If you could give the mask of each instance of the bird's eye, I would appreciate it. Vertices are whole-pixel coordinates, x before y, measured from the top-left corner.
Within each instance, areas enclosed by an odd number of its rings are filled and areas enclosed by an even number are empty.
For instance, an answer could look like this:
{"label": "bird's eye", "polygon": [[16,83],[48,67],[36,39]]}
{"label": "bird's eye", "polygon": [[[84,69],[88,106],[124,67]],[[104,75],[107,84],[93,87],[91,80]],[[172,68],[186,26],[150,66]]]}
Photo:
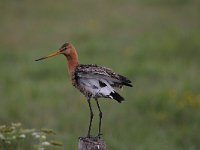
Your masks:
{"label": "bird's eye", "polygon": [[60,50],[61,52],[66,50],[66,47],[62,48]]}
{"label": "bird's eye", "polygon": [[67,50],[67,49],[69,45],[69,43],[66,43],[62,45],[60,49],[60,51],[64,51]]}

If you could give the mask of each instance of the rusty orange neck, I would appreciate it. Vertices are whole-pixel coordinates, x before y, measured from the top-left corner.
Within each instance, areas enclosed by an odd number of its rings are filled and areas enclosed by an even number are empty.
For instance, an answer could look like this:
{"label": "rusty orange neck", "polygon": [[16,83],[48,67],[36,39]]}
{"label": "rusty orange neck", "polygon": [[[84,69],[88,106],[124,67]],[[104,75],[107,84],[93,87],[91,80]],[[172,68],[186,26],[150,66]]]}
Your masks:
{"label": "rusty orange neck", "polygon": [[71,77],[74,72],[76,68],[79,64],[78,57],[76,50],[73,46],[70,51],[70,54],[69,55],[65,55],[67,59],[68,63],[67,62],[68,66],[68,70],[70,77]]}

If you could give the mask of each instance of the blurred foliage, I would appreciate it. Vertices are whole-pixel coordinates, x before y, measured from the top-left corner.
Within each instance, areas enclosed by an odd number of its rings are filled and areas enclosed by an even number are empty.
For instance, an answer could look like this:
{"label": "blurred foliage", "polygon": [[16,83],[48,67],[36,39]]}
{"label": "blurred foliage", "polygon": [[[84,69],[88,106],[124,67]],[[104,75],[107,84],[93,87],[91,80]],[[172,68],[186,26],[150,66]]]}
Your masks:
{"label": "blurred foliage", "polygon": [[11,126],[8,126],[4,125],[0,126],[0,149],[3,150],[18,150],[25,149],[34,148],[38,150],[42,150],[49,149],[50,146],[61,146],[63,145],[59,142],[52,141],[48,141],[47,138],[51,134],[55,134],[55,132],[50,129],[44,129],[41,131],[37,131],[34,129],[26,129],[22,128],[21,123],[12,123]]}
{"label": "blurred foliage", "polygon": [[[77,137],[86,135],[89,117],[89,110],[84,96],[80,94],[71,84],[67,74],[65,58],[60,56],[41,62],[34,62],[34,59],[38,58],[58,49],[66,41],[73,42],[79,54],[80,62],[87,64],[91,63],[109,67],[134,81],[134,88],[124,88],[120,93],[127,99],[121,106],[113,101],[102,99],[100,103],[103,110],[103,136],[107,143],[108,149],[113,150],[118,149],[122,150],[133,149],[142,150],[146,149],[153,150],[196,150],[200,149],[200,136],[198,132],[200,124],[200,82],[199,78],[200,74],[200,0],[194,0],[106,0],[96,1],[86,0],[66,1],[62,0],[58,1],[48,0],[41,1],[21,0],[1,0],[0,5],[0,16],[1,20],[0,27],[0,125],[18,122],[29,128],[39,128],[46,127],[56,130],[59,141],[64,142],[62,149],[77,149]],[[98,114],[94,102],[95,116],[93,134],[97,134]]]}

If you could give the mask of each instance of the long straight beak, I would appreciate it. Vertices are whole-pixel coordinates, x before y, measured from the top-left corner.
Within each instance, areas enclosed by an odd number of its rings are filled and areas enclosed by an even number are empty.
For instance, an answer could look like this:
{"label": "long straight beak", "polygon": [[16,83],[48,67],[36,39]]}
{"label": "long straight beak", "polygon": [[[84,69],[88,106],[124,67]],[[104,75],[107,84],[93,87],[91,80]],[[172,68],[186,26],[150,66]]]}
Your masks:
{"label": "long straight beak", "polygon": [[53,57],[62,53],[59,51],[52,53],[46,56],[35,60],[36,61],[42,60],[48,58]]}

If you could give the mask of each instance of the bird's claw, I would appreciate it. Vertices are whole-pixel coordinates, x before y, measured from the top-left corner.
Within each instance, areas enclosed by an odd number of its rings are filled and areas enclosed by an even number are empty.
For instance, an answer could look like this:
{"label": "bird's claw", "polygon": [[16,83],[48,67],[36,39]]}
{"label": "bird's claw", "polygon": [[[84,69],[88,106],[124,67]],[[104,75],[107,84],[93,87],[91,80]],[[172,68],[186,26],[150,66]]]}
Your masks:
{"label": "bird's claw", "polygon": [[100,133],[95,137],[98,138],[100,139],[103,134],[101,133]]}

